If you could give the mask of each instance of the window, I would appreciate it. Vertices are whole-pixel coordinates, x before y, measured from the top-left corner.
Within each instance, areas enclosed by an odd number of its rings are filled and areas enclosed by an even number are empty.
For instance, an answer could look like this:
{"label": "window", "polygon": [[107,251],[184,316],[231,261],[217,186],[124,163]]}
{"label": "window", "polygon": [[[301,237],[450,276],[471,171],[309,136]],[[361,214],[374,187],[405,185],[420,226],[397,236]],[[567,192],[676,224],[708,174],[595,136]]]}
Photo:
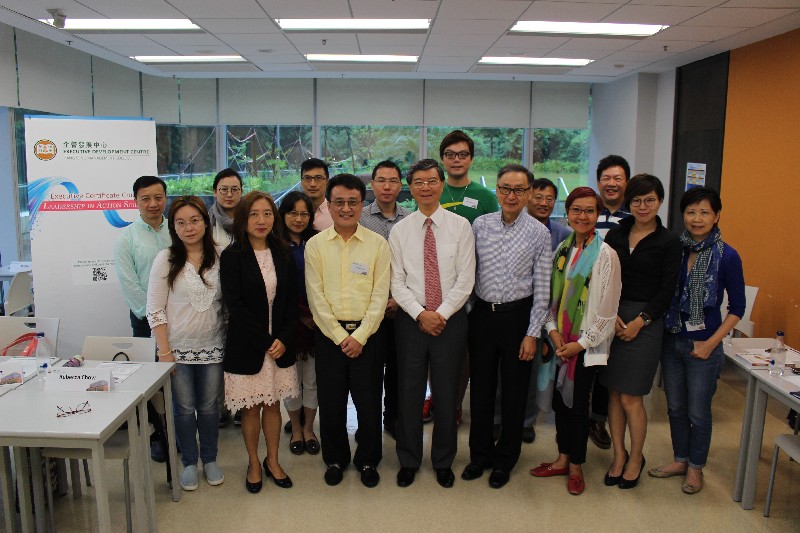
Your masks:
{"label": "window", "polygon": [[322,157],[331,164],[330,171],[331,175],[342,172],[371,175],[372,169],[378,162],[389,159],[396,162],[401,168],[406,169],[419,159],[419,127],[391,126],[321,126],[321,139]]}
{"label": "window", "polygon": [[243,177],[245,190],[261,190],[275,194],[284,191],[299,183],[301,162],[312,156],[312,127],[308,125],[293,125],[279,126],[229,126],[226,133],[227,143],[227,165],[240,173]]}
{"label": "window", "polygon": [[216,157],[216,127],[209,126],[156,125],[157,165],[159,176],[167,182],[169,196],[175,196],[187,194],[202,195],[212,195],[213,178],[217,172]]}
{"label": "window", "polygon": [[588,171],[589,129],[534,129],[533,158],[533,172],[537,178],[549,178],[558,188],[558,201],[552,216],[564,216],[563,204],[568,194],[577,187],[587,185]]}
{"label": "window", "polygon": [[461,129],[473,139],[475,146],[473,162],[469,172],[470,180],[482,183],[494,191],[497,173],[504,165],[512,163],[520,164],[523,159],[524,130],[520,128],[467,128],[445,127],[429,127],[427,131],[428,154],[430,158],[439,159],[439,146],[444,136],[455,129]]}

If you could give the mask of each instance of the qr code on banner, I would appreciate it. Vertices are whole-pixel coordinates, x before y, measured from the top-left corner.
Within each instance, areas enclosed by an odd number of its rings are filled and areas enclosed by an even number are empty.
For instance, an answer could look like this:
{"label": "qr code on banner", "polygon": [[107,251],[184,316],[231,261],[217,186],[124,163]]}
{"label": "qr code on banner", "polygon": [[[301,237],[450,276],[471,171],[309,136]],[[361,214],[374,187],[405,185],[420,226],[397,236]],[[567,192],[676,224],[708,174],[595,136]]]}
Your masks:
{"label": "qr code on banner", "polygon": [[96,282],[103,281],[108,281],[108,275],[107,271],[105,267],[96,267],[92,269],[92,281]]}

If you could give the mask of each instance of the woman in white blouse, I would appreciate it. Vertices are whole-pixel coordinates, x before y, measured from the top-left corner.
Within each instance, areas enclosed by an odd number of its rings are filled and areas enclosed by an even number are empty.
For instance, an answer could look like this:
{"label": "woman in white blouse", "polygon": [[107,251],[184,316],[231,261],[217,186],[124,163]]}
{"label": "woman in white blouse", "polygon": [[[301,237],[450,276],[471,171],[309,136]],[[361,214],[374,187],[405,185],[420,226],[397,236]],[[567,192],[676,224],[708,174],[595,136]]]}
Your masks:
{"label": "woman in white blouse", "polygon": [[573,231],[555,252],[551,287],[551,307],[546,326],[550,338],[556,350],[555,390],[553,399],[559,456],[554,462],[541,464],[530,471],[533,476],[540,477],[568,475],[567,487],[570,494],[579,495],[586,488],[581,465],[585,462],[589,427],[589,397],[594,370],[590,366],[605,364],[613,334],[621,288],[621,278],[619,261],[616,252],[606,244],[595,228],[602,205],[600,197],[590,187],[578,187],[565,200],[568,221]]}
{"label": "woman in white blouse", "polygon": [[[205,478],[210,485],[220,485],[225,479],[217,463],[219,408],[217,398],[223,375],[222,365],[225,340],[219,272],[219,250],[214,246],[208,213],[203,201],[193,195],[176,198],[169,209],[168,224],[172,244],[156,256],[150,274],[147,303],[147,318],[157,342],[159,361],[178,363],[172,377],[173,403],[176,436],[180,445],[184,470],[180,477],[181,488],[188,491],[198,488],[199,473],[197,466],[198,458],[202,460]],[[199,451],[197,440],[199,434]]]}

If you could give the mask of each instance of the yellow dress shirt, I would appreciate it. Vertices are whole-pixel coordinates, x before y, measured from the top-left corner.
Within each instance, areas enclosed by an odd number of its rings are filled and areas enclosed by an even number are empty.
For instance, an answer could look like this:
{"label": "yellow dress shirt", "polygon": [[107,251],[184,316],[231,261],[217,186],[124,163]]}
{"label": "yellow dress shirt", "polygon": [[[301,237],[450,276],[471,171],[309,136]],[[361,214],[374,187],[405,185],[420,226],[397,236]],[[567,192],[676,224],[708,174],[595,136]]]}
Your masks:
{"label": "yellow dress shirt", "polygon": [[[305,244],[305,265],[306,287],[309,303],[315,323],[322,333],[338,345],[350,335],[363,345],[371,335],[376,332],[383,318],[388,298],[391,279],[390,267],[391,257],[387,242],[378,234],[365,228],[359,224],[356,231],[347,242],[331,227],[318,233]],[[361,321],[360,326],[350,334],[338,323],[344,321]]]}

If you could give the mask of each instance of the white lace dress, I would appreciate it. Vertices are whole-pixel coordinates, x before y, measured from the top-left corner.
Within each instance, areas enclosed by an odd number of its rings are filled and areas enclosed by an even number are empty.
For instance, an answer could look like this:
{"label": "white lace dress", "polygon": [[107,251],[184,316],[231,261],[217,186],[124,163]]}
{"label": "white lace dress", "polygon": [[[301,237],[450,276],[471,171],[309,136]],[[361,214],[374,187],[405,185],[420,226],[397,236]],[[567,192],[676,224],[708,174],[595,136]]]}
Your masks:
{"label": "white lace dress", "polygon": [[[265,355],[264,362],[260,371],[253,375],[245,375],[224,372],[225,394],[225,403],[227,408],[233,412],[263,403],[269,405],[288,397],[297,397],[300,393],[295,367],[279,368],[273,359]],[[270,313],[269,332],[272,333],[272,303],[275,297],[277,285],[277,277],[270,250],[255,251],[256,258],[266,287]]]}

